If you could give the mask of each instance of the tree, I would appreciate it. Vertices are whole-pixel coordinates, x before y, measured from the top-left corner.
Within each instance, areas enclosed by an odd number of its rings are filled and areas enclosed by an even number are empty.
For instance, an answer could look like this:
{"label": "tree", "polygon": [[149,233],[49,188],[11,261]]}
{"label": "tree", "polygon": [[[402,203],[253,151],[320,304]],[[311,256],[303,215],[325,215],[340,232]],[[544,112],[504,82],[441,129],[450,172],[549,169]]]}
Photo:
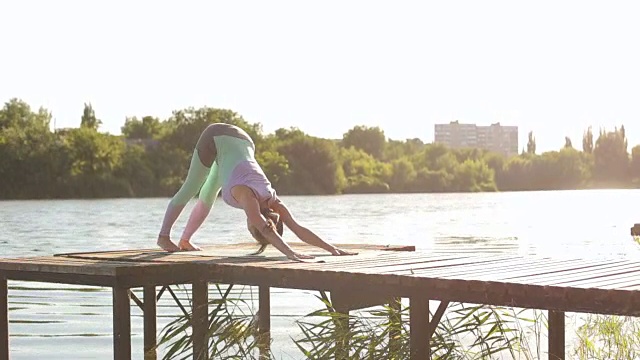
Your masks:
{"label": "tree", "polygon": [[627,142],[624,128],[617,129],[609,132],[601,130],[593,151],[594,159],[594,179],[603,182],[609,182],[620,183],[628,180],[629,172],[629,155],[627,149]]}
{"label": "tree", "polygon": [[421,139],[417,138],[410,139],[406,139],[405,141],[401,141],[389,139],[386,143],[384,147],[384,161],[391,161],[415,154],[419,152],[423,149],[425,145]]}
{"label": "tree", "polygon": [[149,116],[144,116],[141,121],[135,117],[126,118],[124,126],[121,127],[121,131],[124,136],[128,139],[151,139],[155,137],[160,134],[161,126],[160,120],[157,118]]}
{"label": "tree", "polygon": [[265,150],[256,153],[256,160],[260,165],[268,178],[272,183],[275,189],[280,189],[280,184],[290,173],[289,164],[286,158],[276,150]]}
{"label": "tree", "polygon": [[593,138],[592,130],[591,125],[583,135],[583,152],[588,154],[592,154],[594,149]]}
{"label": "tree", "polygon": [[636,145],[638,146],[633,147],[631,153],[630,174],[631,175],[633,179],[640,179],[640,145]]}
{"label": "tree", "polygon": [[50,113],[42,107],[35,113],[28,104],[21,100],[15,98],[5,103],[4,107],[0,111],[0,131],[12,127],[19,128],[23,128],[27,127],[37,129],[35,130],[49,132],[49,128],[52,117]]}
{"label": "tree", "polygon": [[86,175],[97,176],[110,174],[117,166],[125,149],[125,143],[111,135],[106,135],[99,133],[88,127],[80,127],[82,128],[72,130],[65,139],[73,162],[72,164],[71,175],[77,175],[84,176]]}
{"label": "tree", "polygon": [[392,174],[389,183],[391,190],[395,192],[402,192],[411,191],[410,187],[415,181],[417,174],[415,170],[412,162],[405,157],[392,161]]}
{"label": "tree", "polygon": [[355,127],[346,132],[343,136],[342,145],[347,148],[352,146],[357,149],[360,149],[378,159],[381,159],[384,151],[386,140],[384,132],[378,127],[355,126]]}
{"label": "tree", "polygon": [[535,138],[532,131],[530,131],[528,135],[527,152],[527,154],[534,155],[536,152],[536,143]]}
{"label": "tree", "polygon": [[80,126],[83,128],[88,128],[93,130],[97,130],[102,123],[102,121],[97,118],[94,110],[91,104],[84,103],[83,115],[81,117],[81,122]]}
{"label": "tree", "polygon": [[201,134],[204,129],[211,124],[218,123],[225,123],[235,125],[246,131],[255,143],[257,148],[262,140],[262,129],[260,124],[251,124],[245,120],[242,116],[232,110],[206,107],[196,109],[191,107],[183,110],[174,111],[171,117],[166,121],[167,131],[167,135],[163,137],[163,141],[174,148],[179,149],[188,153],[192,153],[195,145]]}
{"label": "tree", "polygon": [[565,136],[565,143],[564,148],[573,148],[571,139],[567,136]]}
{"label": "tree", "polygon": [[278,150],[286,159],[289,165],[290,173],[280,181],[281,185],[278,191],[282,193],[293,194],[303,194],[320,195],[335,194],[341,192],[345,183],[344,173],[340,161],[337,146],[329,140],[307,136],[295,138],[282,144]]}
{"label": "tree", "polygon": [[34,112],[27,103],[17,99],[10,99],[0,111],[0,198],[22,198],[45,197],[57,191],[58,181],[67,169],[64,162],[65,155],[49,128],[51,117],[50,113],[42,108]]}

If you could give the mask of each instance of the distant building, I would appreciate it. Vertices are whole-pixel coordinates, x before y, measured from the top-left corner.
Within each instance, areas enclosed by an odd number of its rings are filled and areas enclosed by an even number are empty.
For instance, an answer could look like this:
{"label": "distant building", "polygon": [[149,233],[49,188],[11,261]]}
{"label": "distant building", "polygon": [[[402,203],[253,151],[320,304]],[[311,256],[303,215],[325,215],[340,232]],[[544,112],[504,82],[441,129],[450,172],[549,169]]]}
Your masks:
{"label": "distant building", "polygon": [[462,124],[457,121],[446,124],[435,124],[435,143],[440,143],[452,148],[478,148],[487,150],[502,154],[508,157],[518,154],[518,126],[503,126],[499,123],[495,123],[488,126],[478,126],[474,124]]}

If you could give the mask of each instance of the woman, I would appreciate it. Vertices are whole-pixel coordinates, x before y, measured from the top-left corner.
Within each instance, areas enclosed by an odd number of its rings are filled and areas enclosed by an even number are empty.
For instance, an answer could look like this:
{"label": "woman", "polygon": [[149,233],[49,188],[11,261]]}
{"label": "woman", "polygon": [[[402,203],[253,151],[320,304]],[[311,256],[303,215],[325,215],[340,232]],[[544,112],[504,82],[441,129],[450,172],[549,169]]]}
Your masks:
{"label": "woman", "polygon": [[[286,225],[295,235],[308,244],[324,249],[334,255],[354,255],[358,253],[348,252],[327,243],[307,228],[298,223],[283,202],[279,199],[263,171],[255,159],[255,144],[248,134],[239,127],[224,123],[215,123],[207,127],[202,133],[196,145],[187,176],[184,183],[168,204],[157,242],[162,249],[170,252],[184,250],[201,250],[191,242],[191,238],[207,217],[219,193],[222,192],[223,201],[233,207],[244,210],[247,217],[247,227],[252,235],[261,245],[260,254],[270,243],[290,259],[300,261],[314,257],[293,251],[282,239],[282,224]],[[186,205],[196,194],[200,194],[177,245],[170,238],[171,228]]]}

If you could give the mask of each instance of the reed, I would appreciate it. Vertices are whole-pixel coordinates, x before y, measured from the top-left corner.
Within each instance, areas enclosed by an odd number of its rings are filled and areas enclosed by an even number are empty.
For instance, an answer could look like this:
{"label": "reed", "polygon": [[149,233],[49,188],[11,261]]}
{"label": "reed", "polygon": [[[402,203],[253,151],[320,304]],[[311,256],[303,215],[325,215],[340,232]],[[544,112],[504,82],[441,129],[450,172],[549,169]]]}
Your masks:
{"label": "reed", "polygon": [[[208,304],[210,311],[208,315],[209,321],[208,334],[210,338],[208,346],[210,359],[250,359],[254,356],[255,350],[261,340],[257,330],[257,317],[251,312],[252,304],[251,299],[247,300],[245,294],[246,287],[242,286],[239,292],[233,294],[234,285],[229,285],[225,288],[218,284],[214,284],[215,295],[211,296]],[[166,352],[162,359],[187,359],[192,358],[193,346],[190,321],[192,314],[192,305],[189,301],[186,312],[177,316],[164,327],[159,338],[158,346],[167,346]]]}
{"label": "reed", "polygon": [[[300,353],[300,358],[315,359],[335,358],[336,354],[343,355],[352,360],[395,359],[407,359],[410,353],[409,330],[409,306],[401,302],[343,314],[336,310],[325,292],[321,291],[315,296],[319,302],[319,308],[295,321],[301,333],[291,340]],[[459,303],[451,303],[433,333],[430,343],[433,359],[469,360],[484,359],[547,359],[547,352],[542,347],[542,337],[546,335],[547,321],[544,311]],[[210,296],[209,309],[209,359],[259,359],[259,344],[266,340],[259,337],[252,293],[245,290],[251,287],[214,284],[215,296]],[[600,316],[588,315],[576,333],[578,340],[573,352],[576,359],[639,359],[640,339],[640,324],[638,319],[630,317]],[[167,346],[163,360],[192,358],[192,345],[189,320],[191,315],[190,306],[186,312],[177,316],[165,326],[161,332],[159,346]],[[272,354],[265,354],[260,359],[275,358]]]}
{"label": "reed", "polygon": [[584,324],[579,326],[576,333],[578,338],[577,344],[573,352],[576,359],[604,359],[613,359],[630,360],[640,358],[640,319],[635,317],[595,315],[590,314],[585,317]]}

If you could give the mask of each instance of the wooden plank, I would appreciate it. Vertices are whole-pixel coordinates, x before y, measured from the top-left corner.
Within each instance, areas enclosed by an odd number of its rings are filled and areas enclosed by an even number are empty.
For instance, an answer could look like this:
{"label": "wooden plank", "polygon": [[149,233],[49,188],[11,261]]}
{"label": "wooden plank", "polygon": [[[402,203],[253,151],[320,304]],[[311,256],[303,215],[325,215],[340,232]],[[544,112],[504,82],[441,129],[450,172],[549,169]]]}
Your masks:
{"label": "wooden plank", "polygon": [[[516,256],[515,260],[521,263],[522,269],[515,268],[511,271],[510,267],[505,267],[513,260],[502,260],[491,263],[487,263],[469,266],[453,269],[438,269],[428,272],[429,276],[441,278],[458,278],[488,281],[493,281],[500,278],[514,278],[521,274],[537,274],[542,273],[555,272],[561,269],[571,269],[583,265],[582,263],[575,263],[561,260],[543,259],[523,259]],[[589,262],[585,265],[599,264],[601,262]],[[422,271],[418,271],[414,274],[422,275]]]}
{"label": "wooden plank", "polygon": [[588,270],[606,266],[610,264],[619,264],[624,263],[624,261],[604,263],[600,260],[584,260],[586,261],[559,263],[553,260],[553,263],[547,261],[543,262],[544,266],[533,271],[526,270],[524,271],[505,272],[501,275],[497,274],[489,274],[482,276],[475,276],[469,277],[469,280],[488,281],[498,281],[508,283],[529,284],[531,279],[559,276]]}
{"label": "wooden plank", "polygon": [[129,289],[120,287],[115,287],[112,289],[113,295],[113,336],[114,360],[131,360],[131,323],[130,306]]}
{"label": "wooden plank", "polygon": [[[570,275],[594,271],[596,270],[623,267],[633,265],[633,262],[622,259],[616,261],[596,259],[589,259],[577,264],[579,266],[569,266],[562,272]],[[520,276],[509,276],[504,278],[504,280],[513,281],[517,281],[521,279],[543,279],[556,277],[558,275],[558,271],[545,271],[540,273]]]}
{"label": "wooden plank", "polygon": [[554,284],[554,286],[572,287],[585,288],[612,289],[623,287],[632,284],[637,283],[640,278],[640,271],[632,271],[630,272],[622,273],[605,276],[602,277],[590,278]]}
{"label": "wooden plank", "polygon": [[410,253],[408,254],[395,254],[388,256],[378,256],[374,258],[360,258],[359,256],[349,257],[340,257],[340,259],[344,259],[346,261],[335,261],[336,265],[346,266],[355,271],[362,272],[360,271],[372,270],[375,272],[383,272],[385,268],[389,267],[404,266],[408,267],[420,264],[433,263],[439,263],[445,261],[452,261],[469,258],[469,257],[441,255],[435,256],[431,254]]}
{"label": "wooden plank", "polygon": [[[503,277],[506,273],[512,276],[515,274],[533,274],[537,273],[541,270],[548,271],[549,269],[566,267],[579,262],[579,260],[572,261],[568,260],[550,260],[543,262],[539,260],[531,261],[517,257],[507,260],[481,264],[481,266],[476,266],[461,268],[449,269],[449,271],[443,271],[450,277],[458,277],[462,275],[469,278],[475,279]],[[417,269],[414,273],[420,274],[422,269]]]}
{"label": "wooden plank", "polygon": [[[371,257],[364,258],[354,257],[339,257],[339,260],[323,263],[302,264],[287,262],[279,262],[270,264],[264,268],[285,268],[310,270],[314,269],[323,270],[331,269],[332,271],[336,271],[348,273],[379,274],[404,268],[410,268],[416,266],[430,266],[436,268],[450,266],[457,264],[467,264],[470,262],[482,262],[487,261],[482,259],[475,259],[468,257],[445,257],[421,256],[417,253],[406,255],[394,255],[384,259]],[[259,262],[254,264],[245,264],[245,266],[260,266]]]}
{"label": "wooden plank", "polygon": [[11,280],[28,281],[51,283],[68,284],[99,286],[103,286],[110,287],[114,285],[116,281],[114,277],[110,276],[88,275],[79,274],[61,273],[34,272],[32,271],[6,271],[7,278]]}
{"label": "wooden plank", "polygon": [[208,315],[208,285],[206,281],[197,281],[192,283],[193,310],[192,323],[193,345],[193,360],[203,360],[208,359],[208,328],[209,324]]}
{"label": "wooden plank", "polygon": [[119,264],[97,264],[93,262],[81,261],[83,262],[67,262],[59,260],[54,261],[47,259],[36,260],[32,259],[29,259],[22,262],[14,262],[0,263],[0,270],[16,272],[23,271],[49,273],[62,273],[73,274],[115,276],[115,269]]}
{"label": "wooden plank", "polygon": [[565,360],[565,313],[560,311],[548,311],[548,355],[550,360]]}
{"label": "wooden plank", "polygon": [[574,269],[582,267],[588,267],[601,262],[590,260],[584,260],[580,259],[576,260],[562,259],[552,259],[536,260],[532,262],[521,259],[522,265],[500,271],[500,269],[496,269],[496,271],[488,272],[479,276],[473,276],[472,279],[479,280],[489,280],[506,281],[513,282],[512,279],[519,277],[526,277],[558,272],[569,269]]}
{"label": "wooden plank", "polygon": [[118,285],[130,287],[139,287],[147,285],[153,285],[158,286],[178,284],[185,284],[200,280],[205,280],[205,276],[200,269],[204,269],[203,264],[182,264],[173,266],[166,264],[152,267],[142,268],[126,268],[118,269],[118,275],[116,279]]}
{"label": "wooden plank", "polygon": [[[99,259],[64,257],[48,257],[36,257],[5,260],[0,260],[0,270],[30,270],[38,266],[44,266],[49,265],[53,266],[60,265],[66,266],[70,268],[78,268],[105,269],[111,269],[125,267],[136,267],[140,268],[164,264],[161,262],[140,262],[138,263],[130,261],[118,261]],[[197,258],[199,261],[203,258]]]}
{"label": "wooden plank", "polygon": [[424,276],[435,277],[443,277],[440,275],[445,275],[450,278],[460,278],[462,274],[465,278],[468,274],[481,273],[484,268],[489,269],[496,266],[506,266],[510,263],[516,264],[518,262],[511,257],[507,256],[496,256],[498,257],[487,258],[483,257],[465,258],[458,262],[447,262],[437,263],[433,265],[425,264],[425,266],[416,266],[409,270],[402,271],[395,273],[402,275]]}
{"label": "wooden plank", "polygon": [[427,360],[431,358],[430,353],[429,324],[429,298],[423,294],[418,294],[410,298],[410,360]]}
{"label": "wooden plank", "polygon": [[8,314],[8,282],[6,277],[4,273],[0,272],[0,359],[9,359],[9,327]]}
{"label": "wooden plank", "polygon": [[623,264],[625,265],[611,266],[597,266],[586,268],[564,271],[560,273],[555,273],[547,274],[544,276],[535,276],[521,279],[528,284],[541,285],[553,285],[558,286],[571,281],[583,281],[621,274],[636,273],[640,270],[640,264]]}
{"label": "wooden plank", "polygon": [[[404,265],[407,259],[382,259],[384,260],[370,259],[369,261],[361,262],[353,258],[350,262],[348,258],[341,261],[328,261],[325,263],[320,263],[298,264],[290,262],[284,262],[274,263],[262,266],[259,264],[246,264],[243,266],[259,266],[262,268],[266,268],[300,270],[310,270],[325,271],[329,270],[338,272],[349,273],[378,274],[382,274],[382,270],[397,268],[395,267],[412,266],[410,265]],[[367,263],[377,265],[379,267],[370,266],[369,269],[365,268]],[[430,260],[425,258],[420,260],[420,263],[425,263]],[[436,260],[435,263],[437,263],[445,260]]]}
{"label": "wooden plank", "polygon": [[[155,261],[183,256],[198,256],[198,254],[209,252],[224,253],[224,256],[242,256],[255,251],[257,243],[248,243],[224,244],[201,246],[203,252],[195,252],[188,254],[184,252],[176,253],[171,253],[158,249],[147,249],[91,252],[81,252],[57,254],[53,256],[67,257],[88,258],[106,260],[135,261],[139,262],[146,261]],[[342,249],[365,251],[396,252],[411,252],[415,251],[415,246],[411,245],[389,245],[359,244],[348,243],[344,244],[334,244]],[[318,250],[318,248],[302,242],[292,242],[288,244],[293,248],[300,251]]]}
{"label": "wooden plank", "polygon": [[632,284],[621,286],[619,288],[620,290],[633,291],[635,291],[640,292],[640,281],[636,281]]}
{"label": "wooden plank", "polygon": [[[342,256],[320,255],[312,262],[303,263],[290,261],[283,256],[278,256],[277,258],[259,257],[250,257],[230,259],[222,259],[213,261],[210,263],[225,264],[241,264],[244,266],[257,266],[265,268],[275,268],[308,269],[325,269],[329,266],[335,269],[339,268],[352,269],[373,264],[391,264],[408,261],[412,261],[421,256],[417,253],[410,253],[406,254],[402,253],[386,253],[380,252],[378,253],[369,253],[352,256]],[[438,259],[435,257],[426,255],[421,259]],[[325,262],[316,262],[320,260]]]}
{"label": "wooden plank", "polygon": [[336,308],[352,310],[357,310],[382,305],[392,302],[393,298],[387,295],[382,295],[378,292],[365,290],[357,288],[353,288],[351,289],[336,289],[331,291],[331,303]]}
{"label": "wooden plank", "polygon": [[429,269],[450,268],[456,266],[462,266],[470,263],[483,263],[491,260],[479,259],[475,259],[468,257],[442,258],[427,258],[417,258],[406,261],[387,264],[389,263],[380,264],[374,263],[361,266],[354,266],[345,268],[344,271],[372,274],[399,273],[405,272],[407,273],[411,273],[417,269]]}
{"label": "wooden plank", "polygon": [[157,360],[157,352],[156,348],[157,344],[157,308],[156,287],[152,285],[153,286],[144,286],[143,293],[143,329],[144,333],[143,337],[144,347],[144,360]]}
{"label": "wooden plank", "polygon": [[33,264],[66,264],[70,266],[100,265],[104,267],[109,267],[113,265],[128,263],[127,262],[117,261],[105,261],[100,259],[80,258],[71,258],[48,256],[43,256],[39,257],[31,257],[7,259],[3,259],[0,261],[0,265],[6,270],[13,270],[13,268],[7,268],[5,269],[4,266],[12,266],[24,264],[26,265]]}
{"label": "wooden plank", "polygon": [[429,291],[433,300],[446,300],[459,302],[538,309],[558,310],[568,312],[599,313],[603,314],[636,316],[640,315],[640,308],[636,305],[640,300],[640,293],[628,291],[571,288],[490,282],[426,278],[412,278],[413,282],[405,281],[401,282],[401,288],[407,289],[411,288]]}

